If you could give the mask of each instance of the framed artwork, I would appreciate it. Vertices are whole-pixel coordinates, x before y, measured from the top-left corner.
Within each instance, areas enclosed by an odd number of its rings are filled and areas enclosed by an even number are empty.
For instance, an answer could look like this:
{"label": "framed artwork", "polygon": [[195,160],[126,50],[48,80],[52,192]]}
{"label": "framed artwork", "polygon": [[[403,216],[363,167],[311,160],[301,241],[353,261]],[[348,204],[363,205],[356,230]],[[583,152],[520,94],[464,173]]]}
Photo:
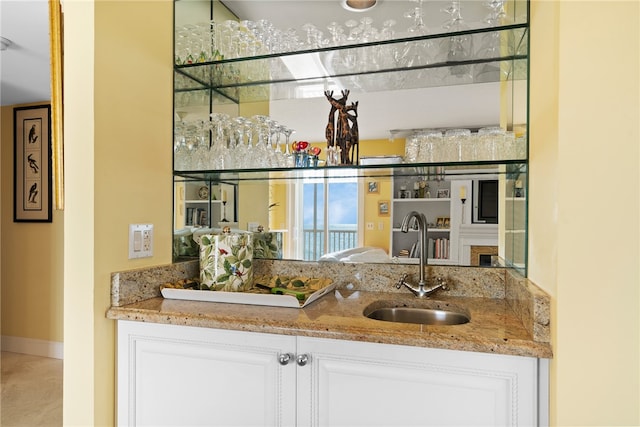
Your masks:
{"label": "framed artwork", "polygon": [[367,193],[370,194],[374,194],[379,193],[379,186],[377,181],[369,181],[367,184]]}
{"label": "framed artwork", "polygon": [[436,220],[436,228],[443,228],[447,229],[450,228],[450,218],[448,217],[438,217]]}
{"label": "framed artwork", "polygon": [[448,198],[450,197],[450,193],[449,189],[438,189],[437,192],[437,198]]}
{"label": "framed artwork", "polygon": [[14,108],[14,222],[52,222],[52,178],[51,169],[52,165],[51,138],[51,124],[50,105],[44,105]]}
{"label": "framed artwork", "polygon": [[379,201],[378,204],[378,215],[381,216],[389,216],[389,201],[383,200],[385,201]]}

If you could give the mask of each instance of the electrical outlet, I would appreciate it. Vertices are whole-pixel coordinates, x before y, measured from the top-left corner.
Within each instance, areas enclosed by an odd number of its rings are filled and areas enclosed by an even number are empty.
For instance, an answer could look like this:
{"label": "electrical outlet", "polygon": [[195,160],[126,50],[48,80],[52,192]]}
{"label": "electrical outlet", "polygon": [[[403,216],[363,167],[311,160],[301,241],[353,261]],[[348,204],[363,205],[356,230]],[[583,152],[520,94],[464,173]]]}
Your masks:
{"label": "electrical outlet", "polygon": [[130,224],[129,229],[129,259],[149,257],[153,256],[153,224]]}
{"label": "electrical outlet", "polygon": [[369,230],[374,230],[374,223],[372,222],[367,222],[366,225],[366,229]]}

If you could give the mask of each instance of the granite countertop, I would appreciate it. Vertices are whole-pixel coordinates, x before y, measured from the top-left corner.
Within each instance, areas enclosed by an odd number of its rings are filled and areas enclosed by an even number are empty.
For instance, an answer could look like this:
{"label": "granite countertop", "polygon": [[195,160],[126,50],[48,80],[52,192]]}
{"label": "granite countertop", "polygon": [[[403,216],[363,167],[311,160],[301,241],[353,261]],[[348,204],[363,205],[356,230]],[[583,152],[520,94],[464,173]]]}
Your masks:
{"label": "granite countertop", "polygon": [[[408,292],[402,293],[390,293],[340,289],[324,296],[317,301],[302,309],[251,305],[175,300],[155,297],[109,309],[106,316],[111,319],[126,320],[280,334],[404,345],[544,358],[553,357],[549,343],[534,341],[530,333],[505,299],[449,296],[442,292],[426,300],[418,299]],[[369,319],[362,314],[366,307],[380,301],[388,301],[395,304],[426,304],[431,307],[458,307],[470,314],[471,320],[468,324],[444,326],[423,325],[389,322]]]}

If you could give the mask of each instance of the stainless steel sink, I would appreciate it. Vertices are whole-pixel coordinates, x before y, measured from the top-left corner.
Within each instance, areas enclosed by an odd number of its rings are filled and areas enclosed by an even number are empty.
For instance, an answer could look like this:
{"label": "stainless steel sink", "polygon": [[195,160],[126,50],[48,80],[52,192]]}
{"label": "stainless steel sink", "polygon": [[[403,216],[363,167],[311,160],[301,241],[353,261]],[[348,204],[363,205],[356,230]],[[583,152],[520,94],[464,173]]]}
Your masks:
{"label": "stainless steel sink", "polygon": [[391,303],[387,304],[375,303],[366,308],[363,313],[368,318],[382,321],[431,325],[456,325],[468,323],[470,320],[470,316],[466,311],[458,307],[451,307],[445,303],[436,303],[431,307],[408,306],[404,304]]}

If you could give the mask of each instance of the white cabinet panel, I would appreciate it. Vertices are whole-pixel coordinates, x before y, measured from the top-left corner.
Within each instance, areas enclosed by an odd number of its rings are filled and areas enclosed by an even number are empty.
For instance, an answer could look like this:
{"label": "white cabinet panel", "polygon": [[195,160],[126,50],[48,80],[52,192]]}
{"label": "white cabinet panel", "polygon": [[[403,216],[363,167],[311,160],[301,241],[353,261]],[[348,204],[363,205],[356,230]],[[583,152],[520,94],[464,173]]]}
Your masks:
{"label": "white cabinet panel", "polygon": [[537,421],[537,359],[530,358],[472,353],[367,343],[312,339],[301,337],[298,341],[298,352],[312,354],[312,362],[308,367],[298,368],[298,425],[331,426],[347,426],[508,425],[535,425]]}
{"label": "white cabinet panel", "polygon": [[295,338],[291,337],[176,326],[126,322],[119,322],[118,405],[118,425],[158,426],[162,425],[185,426],[207,425],[211,426],[294,425],[295,408],[292,404],[295,400],[295,365],[283,366],[278,363],[278,355],[287,351],[295,351]]}

